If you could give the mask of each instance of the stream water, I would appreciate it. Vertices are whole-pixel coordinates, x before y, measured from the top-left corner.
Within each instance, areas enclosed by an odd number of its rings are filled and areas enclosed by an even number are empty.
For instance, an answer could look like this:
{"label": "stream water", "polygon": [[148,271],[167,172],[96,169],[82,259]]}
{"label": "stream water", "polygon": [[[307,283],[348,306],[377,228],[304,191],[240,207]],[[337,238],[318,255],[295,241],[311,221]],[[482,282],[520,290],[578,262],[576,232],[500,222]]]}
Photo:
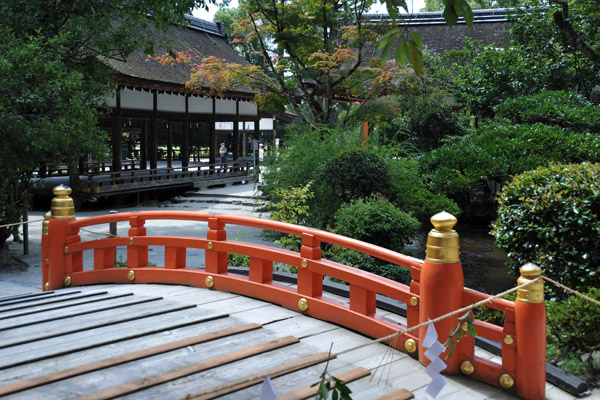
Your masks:
{"label": "stream water", "polygon": [[[505,265],[507,260],[506,253],[494,245],[494,238],[489,233],[490,227],[479,225],[459,224],[455,228],[459,235],[460,257],[463,268],[465,286],[469,288],[490,294],[496,294],[515,286],[518,277],[509,274],[509,270]],[[425,259],[427,232],[421,232],[417,234],[417,238],[408,248],[416,258]]]}

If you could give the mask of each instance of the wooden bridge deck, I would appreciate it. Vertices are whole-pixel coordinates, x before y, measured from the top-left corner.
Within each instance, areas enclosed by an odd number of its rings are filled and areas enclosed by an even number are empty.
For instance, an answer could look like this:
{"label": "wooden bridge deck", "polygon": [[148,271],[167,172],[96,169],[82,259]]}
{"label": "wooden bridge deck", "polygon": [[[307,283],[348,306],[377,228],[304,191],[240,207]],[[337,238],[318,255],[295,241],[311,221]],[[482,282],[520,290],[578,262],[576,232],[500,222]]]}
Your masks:
{"label": "wooden bridge deck", "polygon": [[[0,298],[0,397],[19,399],[113,398],[166,399],[194,398],[203,392],[234,381],[329,351],[331,343],[333,354],[369,342],[368,338],[342,328],[272,304],[233,294],[183,286],[146,284],[142,285],[100,285],[65,289],[20,297]],[[330,361],[329,370],[332,374],[355,373],[357,379],[349,384],[355,399],[377,399],[394,392],[397,398],[429,398],[425,391],[431,380],[419,363],[404,353],[393,351],[386,345],[376,344],[343,354]],[[514,397],[494,387],[460,376],[448,376],[449,383],[437,398],[484,399],[508,399]],[[271,378],[277,395],[291,394],[291,398],[305,398],[297,392],[318,381],[326,364],[306,365],[283,376]],[[248,387],[218,397],[233,399],[259,399],[262,384],[261,380],[249,383]],[[386,315],[391,318],[402,318],[394,315]]]}

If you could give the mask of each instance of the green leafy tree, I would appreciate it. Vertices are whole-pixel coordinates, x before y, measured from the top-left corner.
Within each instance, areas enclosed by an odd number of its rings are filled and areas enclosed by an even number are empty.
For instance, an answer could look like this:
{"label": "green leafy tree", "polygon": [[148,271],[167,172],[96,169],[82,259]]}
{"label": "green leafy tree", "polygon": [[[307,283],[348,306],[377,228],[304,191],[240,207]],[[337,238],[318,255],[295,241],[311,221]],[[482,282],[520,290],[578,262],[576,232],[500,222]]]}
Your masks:
{"label": "green leafy tree", "polygon": [[597,2],[587,0],[573,5],[567,10],[563,4],[540,8],[548,5],[535,1],[525,3],[528,7],[520,9],[515,14],[508,32],[512,41],[510,47],[502,49],[491,46],[478,46],[473,42],[468,43],[467,47],[473,58],[472,62],[451,68],[450,76],[455,78],[450,88],[454,98],[460,103],[465,105],[476,117],[489,117],[494,115],[493,108],[509,98],[531,95],[541,91],[576,91],[588,99],[592,91],[600,82],[600,77],[597,60],[599,48],[596,39],[600,33],[600,24],[597,23],[599,14]]}
{"label": "green leafy tree", "polygon": [[[55,167],[60,163],[74,164],[82,156],[104,154],[106,140],[97,126],[97,109],[103,97],[114,86],[109,79],[111,71],[103,61],[109,58],[124,60],[136,47],[151,52],[155,42],[153,32],[184,21],[184,14],[191,12],[192,8],[203,5],[205,1],[185,0],[181,2],[132,0],[101,0],[79,1],[73,0],[54,2],[6,0],[0,3],[0,135],[2,142],[0,153],[0,225],[18,221],[27,202],[27,195],[33,173],[40,166]],[[14,230],[2,228],[0,232],[0,250],[5,248],[7,239]]]}

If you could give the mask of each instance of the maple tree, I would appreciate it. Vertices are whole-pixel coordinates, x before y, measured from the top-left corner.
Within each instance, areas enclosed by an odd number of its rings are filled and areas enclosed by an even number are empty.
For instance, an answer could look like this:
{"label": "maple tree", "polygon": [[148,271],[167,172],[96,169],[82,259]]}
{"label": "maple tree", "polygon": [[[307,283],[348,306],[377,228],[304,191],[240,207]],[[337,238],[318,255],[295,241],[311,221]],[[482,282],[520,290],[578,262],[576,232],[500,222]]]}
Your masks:
{"label": "maple tree", "polygon": [[[379,24],[370,24],[361,17],[373,5],[373,0],[316,0],[271,2],[263,0],[246,0],[239,3],[240,10],[235,13],[239,17],[230,24],[234,32],[234,45],[238,47],[248,45],[248,52],[257,60],[256,65],[233,63],[214,57],[202,59],[189,52],[180,52],[174,58],[167,54],[156,58],[162,63],[181,62],[190,63],[194,68],[187,86],[206,88],[217,94],[235,86],[246,85],[258,89],[259,93],[255,99],[263,109],[279,112],[287,105],[311,125],[344,123],[369,100],[401,89],[407,77],[414,74],[411,70],[393,62],[381,62],[380,54],[377,50],[377,42],[381,34],[390,28]],[[340,116],[337,107],[338,102],[355,103],[354,107]]]}

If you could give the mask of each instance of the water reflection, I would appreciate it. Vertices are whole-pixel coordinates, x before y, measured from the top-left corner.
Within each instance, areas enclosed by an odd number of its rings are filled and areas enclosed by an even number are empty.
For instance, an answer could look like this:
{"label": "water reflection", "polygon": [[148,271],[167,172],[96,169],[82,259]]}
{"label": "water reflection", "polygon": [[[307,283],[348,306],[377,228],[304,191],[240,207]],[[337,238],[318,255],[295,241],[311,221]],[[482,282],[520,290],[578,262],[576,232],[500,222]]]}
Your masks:
{"label": "water reflection", "polygon": [[[466,287],[490,294],[496,294],[515,286],[517,277],[509,274],[509,270],[505,265],[507,258],[505,252],[494,245],[494,239],[489,233],[489,227],[480,225],[458,224],[455,229],[459,233],[460,255]],[[416,240],[407,248],[416,258],[425,258],[427,232],[418,232]]]}

